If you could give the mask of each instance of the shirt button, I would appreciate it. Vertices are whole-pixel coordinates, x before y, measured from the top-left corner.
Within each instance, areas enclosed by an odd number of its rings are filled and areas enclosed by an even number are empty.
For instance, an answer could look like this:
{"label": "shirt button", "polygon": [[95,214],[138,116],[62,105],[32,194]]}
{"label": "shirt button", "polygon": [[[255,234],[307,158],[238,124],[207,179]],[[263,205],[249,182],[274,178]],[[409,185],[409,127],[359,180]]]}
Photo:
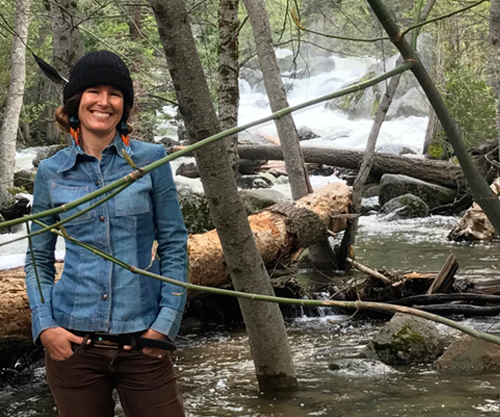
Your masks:
{"label": "shirt button", "polygon": [[103,301],[107,300],[108,296],[107,294],[103,294],[102,296],[102,300],[105,300]]}
{"label": "shirt button", "polygon": [[105,216],[103,215],[102,214],[99,218],[100,221],[103,222],[105,221]]}
{"label": "shirt button", "polygon": [[96,186],[99,186],[100,185],[100,181],[98,180],[96,180],[95,183]]}

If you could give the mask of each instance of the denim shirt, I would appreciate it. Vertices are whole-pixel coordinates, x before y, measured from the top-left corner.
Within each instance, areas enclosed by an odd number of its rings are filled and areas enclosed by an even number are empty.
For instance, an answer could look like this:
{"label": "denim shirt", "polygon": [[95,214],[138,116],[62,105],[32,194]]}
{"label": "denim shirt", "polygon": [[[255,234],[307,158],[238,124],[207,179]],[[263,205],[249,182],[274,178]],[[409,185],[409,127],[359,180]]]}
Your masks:
{"label": "denim shirt", "polygon": [[[54,284],[56,234],[48,232],[32,237],[33,250],[45,303],[42,304],[29,249],[25,265],[27,290],[32,312],[32,338],[37,344],[40,333],[46,329],[59,326],[71,330],[119,334],[143,331],[151,328],[174,339],[178,332],[186,299],[185,291],[181,287],[131,272],[67,240],[64,270],[60,280]],[[166,164],[145,175],[116,196],[99,206],[63,225],[69,236],[96,247],[133,266],[144,269],[150,264],[153,241],[158,240],[158,258],[148,270],[179,281],[187,282],[187,234],[180,209],[170,166]],[[75,146],[64,149],[40,163],[35,183],[32,214],[59,206],[84,196],[129,174],[133,169],[122,155],[123,143],[118,135],[103,152],[101,160],[81,152]],[[163,146],[131,141],[131,157],[139,169],[167,155]],[[72,210],[39,219],[46,224],[53,224],[95,203],[95,199]],[[42,226],[32,223],[32,232],[40,230]]]}

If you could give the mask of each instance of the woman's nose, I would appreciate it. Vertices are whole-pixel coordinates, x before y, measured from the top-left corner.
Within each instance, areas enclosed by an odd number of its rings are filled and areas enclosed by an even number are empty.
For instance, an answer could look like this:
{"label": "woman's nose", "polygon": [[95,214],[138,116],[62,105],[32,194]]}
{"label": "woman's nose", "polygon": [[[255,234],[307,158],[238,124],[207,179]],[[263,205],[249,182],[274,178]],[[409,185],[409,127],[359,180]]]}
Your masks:
{"label": "woman's nose", "polygon": [[109,96],[107,92],[105,91],[104,91],[100,93],[98,97],[98,104],[99,104],[104,107],[108,105],[109,103]]}

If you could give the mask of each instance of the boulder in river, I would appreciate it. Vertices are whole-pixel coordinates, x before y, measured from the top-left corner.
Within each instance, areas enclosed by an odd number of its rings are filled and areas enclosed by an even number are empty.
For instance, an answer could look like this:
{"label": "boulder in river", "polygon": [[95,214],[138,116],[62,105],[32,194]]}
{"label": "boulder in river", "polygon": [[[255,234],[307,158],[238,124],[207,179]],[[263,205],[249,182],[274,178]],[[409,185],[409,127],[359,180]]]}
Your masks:
{"label": "boulder in river", "polygon": [[428,217],[430,214],[429,206],[420,198],[411,194],[404,194],[404,195],[396,197],[388,201],[380,210],[379,214],[386,215],[385,220],[394,220],[424,217]]}
{"label": "boulder in river", "polygon": [[410,193],[422,199],[431,209],[435,207],[447,204],[453,202],[456,196],[456,191],[451,189],[433,184],[404,175],[396,174],[384,174],[380,181],[380,188],[379,201],[382,206],[392,199],[399,196]]}
{"label": "boulder in river", "polygon": [[435,326],[430,322],[422,318],[400,314],[396,314],[391,320],[382,327],[380,331],[367,346],[363,352],[367,358],[379,360],[387,364],[433,363],[443,350],[443,344],[439,333]]}
{"label": "boulder in river", "polygon": [[473,338],[467,335],[463,335],[462,337],[450,345],[446,351],[436,362],[437,369],[443,369],[455,371],[473,371],[500,370],[500,346],[478,339]]}

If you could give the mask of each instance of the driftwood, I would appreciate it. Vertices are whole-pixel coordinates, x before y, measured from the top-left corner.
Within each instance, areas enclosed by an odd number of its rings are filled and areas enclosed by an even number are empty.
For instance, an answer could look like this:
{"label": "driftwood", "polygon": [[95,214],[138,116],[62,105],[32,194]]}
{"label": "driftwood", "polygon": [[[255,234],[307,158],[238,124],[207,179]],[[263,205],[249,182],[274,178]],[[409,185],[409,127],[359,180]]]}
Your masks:
{"label": "driftwood", "polygon": [[[474,203],[465,213],[460,220],[458,225],[448,234],[448,239],[456,241],[472,241],[489,240],[495,237],[496,234],[495,229],[481,208],[478,203]],[[489,186],[496,195],[500,195],[500,178],[498,178]]]}
{"label": "driftwood", "polygon": [[[388,154],[375,154],[371,172],[375,175],[380,176],[386,173],[407,175],[421,180],[451,188],[465,188],[465,183],[462,171],[459,165],[442,161],[413,158]],[[323,164],[354,169],[359,169],[363,156],[363,151],[340,149],[312,147],[302,147],[304,158],[306,162]],[[280,147],[276,146],[254,145],[239,145],[238,150],[241,159],[284,160]]]}
{"label": "driftwood", "polygon": [[[295,255],[303,248],[322,240],[331,232],[338,232],[345,227],[347,217],[341,214],[348,213],[350,202],[351,188],[339,182],[328,185],[320,190],[292,203],[281,203],[250,216],[249,221],[258,247],[265,263],[271,267],[277,264],[281,267],[286,266],[295,259]],[[23,267],[0,272],[0,357],[2,350],[2,345],[30,340],[30,312],[25,288]],[[223,286],[231,281],[224,262],[224,258],[217,232],[213,230],[202,234],[190,235],[188,241],[188,249],[190,264],[190,283],[215,287]],[[63,264],[55,264],[60,272]]]}
{"label": "driftwood", "polygon": [[427,294],[446,293],[449,289],[453,283],[455,274],[459,266],[456,258],[454,254],[450,254],[444,264],[428,291]]}

